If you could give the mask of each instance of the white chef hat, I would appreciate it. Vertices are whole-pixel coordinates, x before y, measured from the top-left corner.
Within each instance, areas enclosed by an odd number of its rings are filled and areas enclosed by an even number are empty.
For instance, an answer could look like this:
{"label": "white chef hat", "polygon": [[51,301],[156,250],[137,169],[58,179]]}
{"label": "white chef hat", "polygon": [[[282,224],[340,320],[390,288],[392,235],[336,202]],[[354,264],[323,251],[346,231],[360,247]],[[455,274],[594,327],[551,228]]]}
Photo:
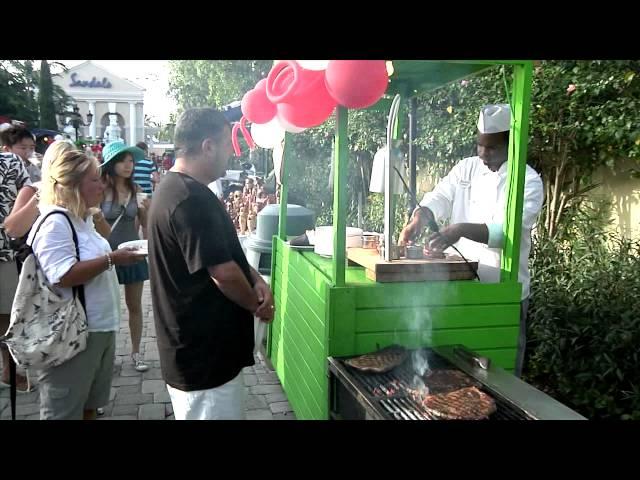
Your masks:
{"label": "white chef hat", "polygon": [[477,126],[480,133],[483,134],[490,134],[502,132],[510,130],[511,118],[511,112],[509,104],[496,104],[492,105],[484,105],[481,109]]}

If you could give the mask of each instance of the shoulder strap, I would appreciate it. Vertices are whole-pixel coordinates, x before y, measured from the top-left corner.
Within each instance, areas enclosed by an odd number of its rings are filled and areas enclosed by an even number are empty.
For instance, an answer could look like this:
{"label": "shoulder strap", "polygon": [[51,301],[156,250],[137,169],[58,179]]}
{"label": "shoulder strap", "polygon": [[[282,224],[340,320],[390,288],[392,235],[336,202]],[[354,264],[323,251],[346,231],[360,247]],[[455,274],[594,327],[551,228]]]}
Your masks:
{"label": "shoulder strap", "polygon": [[111,226],[111,230],[114,231],[117,225],[125,213],[132,196],[131,192],[129,191],[123,207],[122,206],[122,211],[115,221]]}
{"label": "shoulder strap", "polygon": [[[76,231],[71,220],[68,215],[64,212],[59,210],[54,210],[56,211],[49,212],[40,222],[37,227],[33,238],[34,240],[40,228],[48,216],[55,214],[62,214],[67,220],[70,226],[75,247],[76,251],[76,256],[79,263],[80,259],[79,245]],[[84,290],[84,286],[82,285],[72,287],[73,294],[79,298],[82,305],[84,309],[86,315],[86,308]]]}

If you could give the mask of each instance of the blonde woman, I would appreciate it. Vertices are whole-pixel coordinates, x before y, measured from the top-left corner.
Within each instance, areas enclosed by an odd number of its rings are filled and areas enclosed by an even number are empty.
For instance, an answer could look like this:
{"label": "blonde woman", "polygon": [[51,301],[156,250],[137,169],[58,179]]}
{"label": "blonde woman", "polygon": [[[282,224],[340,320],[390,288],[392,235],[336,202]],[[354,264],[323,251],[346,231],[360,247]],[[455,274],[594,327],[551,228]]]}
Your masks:
{"label": "blonde woman", "polygon": [[[102,199],[104,190],[97,161],[78,151],[68,151],[51,159],[42,182],[39,207],[41,214],[34,224],[27,240],[49,282],[66,298],[71,298],[73,287],[83,285],[89,334],[86,349],[61,365],[44,370],[39,375],[41,419],[94,419],[97,407],[108,404],[115,352],[115,337],[120,321],[120,308],[119,289],[113,265],[128,265],[140,261],[140,256],[133,251],[123,249],[112,252],[107,240],[97,233],[91,222],[90,209],[98,207]],[[68,219],[55,211],[67,213],[78,236],[79,260]]]}

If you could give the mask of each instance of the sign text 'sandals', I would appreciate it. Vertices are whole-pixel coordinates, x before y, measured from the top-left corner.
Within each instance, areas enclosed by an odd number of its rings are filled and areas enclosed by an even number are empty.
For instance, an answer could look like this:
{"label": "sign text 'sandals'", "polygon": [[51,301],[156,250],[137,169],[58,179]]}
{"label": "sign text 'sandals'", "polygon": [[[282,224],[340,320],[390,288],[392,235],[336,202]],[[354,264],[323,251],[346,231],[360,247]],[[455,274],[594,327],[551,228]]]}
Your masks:
{"label": "sign text 'sandals'", "polygon": [[111,88],[112,86],[111,82],[105,77],[101,81],[97,80],[95,76],[89,81],[77,79],[78,74],[74,72],[71,76],[71,80],[70,87],[76,87],[99,88]]}

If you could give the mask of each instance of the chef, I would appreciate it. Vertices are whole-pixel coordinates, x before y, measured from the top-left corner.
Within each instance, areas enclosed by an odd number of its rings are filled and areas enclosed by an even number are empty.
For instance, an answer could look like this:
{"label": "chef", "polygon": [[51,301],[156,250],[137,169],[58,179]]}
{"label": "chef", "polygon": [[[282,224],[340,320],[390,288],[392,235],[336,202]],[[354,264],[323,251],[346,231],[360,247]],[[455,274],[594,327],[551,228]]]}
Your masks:
{"label": "chef", "polygon": [[[503,225],[506,210],[508,141],[511,119],[511,111],[508,103],[482,106],[477,125],[477,156],[465,158],[455,165],[446,177],[430,192],[425,194],[420,204],[423,208],[417,208],[399,236],[400,245],[410,243],[432,221],[449,220],[449,225],[428,237],[429,247],[433,250],[444,250],[453,243],[467,259],[479,260],[478,275],[482,282],[494,283],[500,281],[500,262],[502,248],[504,244]],[[525,175],[523,211],[518,280],[522,284],[520,326],[515,373],[518,378],[522,372],[526,339],[526,315],[528,304],[530,279],[528,261],[531,245],[531,232],[543,204],[543,186],[540,176],[534,169],[527,165]]]}

